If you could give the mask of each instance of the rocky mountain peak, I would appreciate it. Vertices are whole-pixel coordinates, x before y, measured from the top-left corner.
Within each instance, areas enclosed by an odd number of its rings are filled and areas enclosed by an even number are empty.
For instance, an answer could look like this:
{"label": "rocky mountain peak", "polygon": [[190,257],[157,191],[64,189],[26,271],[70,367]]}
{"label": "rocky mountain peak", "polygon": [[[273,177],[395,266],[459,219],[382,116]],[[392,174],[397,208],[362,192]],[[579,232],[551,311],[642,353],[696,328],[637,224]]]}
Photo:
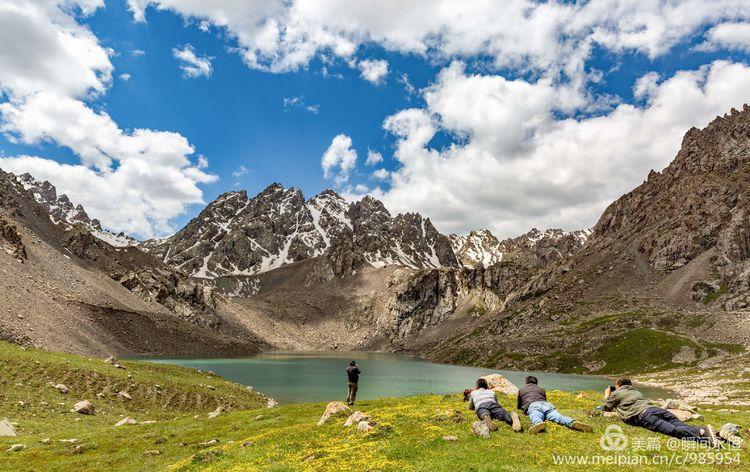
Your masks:
{"label": "rocky mountain peak", "polygon": [[451,235],[450,239],[454,251],[464,266],[473,266],[480,264],[486,267],[502,261],[511,260],[529,266],[535,266],[546,263],[552,260],[563,259],[571,256],[579,250],[587,240],[590,230],[567,232],[560,229],[548,229],[544,231],[533,228],[526,233],[520,236],[499,241],[490,231],[485,229],[472,231],[467,235]]}
{"label": "rocky mountain peak", "polygon": [[66,194],[59,195],[54,185],[47,181],[39,181],[27,172],[15,178],[21,185],[34,196],[35,200],[46,208],[50,215],[50,219],[55,223],[61,222],[73,225],[81,225],[94,236],[114,246],[127,246],[137,244],[136,240],[126,236],[122,233],[118,234],[103,229],[98,219],[91,219],[81,204],[74,205]]}
{"label": "rocky mountain peak", "polygon": [[143,247],[169,264],[195,276],[209,278],[237,275],[253,275],[306,259],[323,255],[335,244],[344,244],[360,255],[351,259],[363,260],[377,267],[396,264],[417,268],[429,267],[456,266],[457,262],[447,239],[436,230],[430,221],[417,214],[399,215],[394,219],[381,201],[369,196],[352,205],[330,188],[306,201],[301,191],[274,183],[249,200],[244,193],[226,193],[208,205],[198,216],[171,238],[146,242]]}

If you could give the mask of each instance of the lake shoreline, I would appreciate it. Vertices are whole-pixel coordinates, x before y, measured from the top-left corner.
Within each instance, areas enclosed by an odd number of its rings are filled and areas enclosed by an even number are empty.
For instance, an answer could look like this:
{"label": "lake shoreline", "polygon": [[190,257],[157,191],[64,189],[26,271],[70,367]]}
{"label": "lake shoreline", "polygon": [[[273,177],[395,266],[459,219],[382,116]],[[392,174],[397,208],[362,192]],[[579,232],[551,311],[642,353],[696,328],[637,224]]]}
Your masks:
{"label": "lake shoreline", "polygon": [[[317,402],[340,400],[346,396],[346,377],[344,371],[350,360],[356,360],[364,372],[360,380],[359,398],[370,400],[380,398],[395,398],[427,394],[453,394],[472,387],[478,377],[490,374],[500,374],[519,388],[527,375],[536,375],[545,389],[567,392],[602,392],[613,381],[609,377],[579,374],[568,374],[553,372],[507,370],[439,363],[408,353],[396,353],[361,351],[267,351],[253,356],[238,358],[185,358],[143,357],[136,360],[162,364],[169,364],[213,372],[230,380],[249,386],[285,404]],[[655,398],[674,398],[674,392],[666,389],[640,385],[646,394]]]}

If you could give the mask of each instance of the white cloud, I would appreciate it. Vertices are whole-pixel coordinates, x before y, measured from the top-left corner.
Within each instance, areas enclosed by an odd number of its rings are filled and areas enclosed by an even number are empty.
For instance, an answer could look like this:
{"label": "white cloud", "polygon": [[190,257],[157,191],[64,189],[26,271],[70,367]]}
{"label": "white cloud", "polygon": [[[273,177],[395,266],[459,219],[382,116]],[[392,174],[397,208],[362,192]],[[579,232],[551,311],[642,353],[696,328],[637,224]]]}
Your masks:
{"label": "white cloud", "polygon": [[643,0],[593,0],[586,2],[537,2],[529,0],[493,0],[463,3],[452,0],[418,0],[407,2],[380,2],[375,9],[369,3],[344,0],[252,0],[241,2],[226,0],[207,2],[199,0],[128,0],[136,21],[144,21],[147,7],[170,10],[192,20],[205,21],[228,33],[239,45],[237,49],[249,67],[274,72],[292,71],[306,66],[316,57],[338,58],[349,62],[373,43],[389,51],[430,56],[443,61],[449,58],[489,58],[495,68],[518,68],[557,77],[560,73],[583,82],[587,76],[584,65],[593,47],[600,47],[616,53],[636,51],[653,58],[663,55],[676,44],[705,27],[725,21],[750,21],[747,0],[681,0],[665,1]]}
{"label": "white cloud", "polygon": [[402,73],[400,77],[396,80],[403,85],[406,92],[409,97],[415,93],[416,93],[416,89],[412,83],[411,82],[409,77],[407,73]]}
{"label": "white cloud", "polygon": [[713,50],[722,47],[729,49],[742,50],[750,53],[750,23],[730,22],[717,25],[711,28],[706,34],[707,41],[699,46],[698,49],[707,50]]}
{"label": "white cloud", "polygon": [[284,110],[287,111],[291,109],[296,108],[302,109],[311,113],[316,114],[320,112],[320,106],[317,104],[310,104],[306,102],[303,96],[295,96],[291,97],[284,97],[283,102]]}
{"label": "white cloud", "polygon": [[361,77],[370,82],[377,85],[382,83],[388,73],[388,62],[385,60],[363,60],[358,63],[358,67],[361,72]]}
{"label": "white cloud", "polygon": [[[199,156],[196,164],[189,159],[195,150],[187,139],[177,133],[144,129],[122,130],[106,112],[95,112],[89,103],[102,98],[111,82],[114,69],[110,61],[113,51],[101,46],[97,38],[80,20],[105,5],[102,0],[0,1],[0,88],[6,95],[0,97],[0,129],[10,140],[30,145],[48,142],[71,149],[81,160],[80,164],[61,164],[53,160],[34,156],[1,157],[0,167],[18,173],[29,172],[36,177],[49,180],[74,201],[82,203],[90,214],[115,231],[123,230],[146,237],[171,231],[170,219],[185,212],[188,205],[204,201],[198,184],[214,181],[216,177],[205,172],[207,160]],[[126,80],[130,76],[124,72],[119,78]]]}
{"label": "white cloud", "polygon": [[390,175],[389,171],[383,168],[382,168],[375,171],[371,173],[371,178],[375,180],[380,180],[384,181],[389,179]]}
{"label": "white cloud", "polygon": [[106,113],[96,113],[79,100],[40,92],[20,103],[5,103],[0,105],[0,113],[3,119],[1,129],[13,139],[29,144],[48,141],[69,148],[81,158],[82,165],[63,165],[49,159],[28,156],[0,159],[0,167],[16,172],[29,172],[37,178],[50,180],[73,200],[82,203],[92,215],[116,230],[123,230],[147,237],[170,230],[168,220],[184,213],[188,205],[202,202],[202,192],[196,185],[215,181],[216,177],[203,171],[207,164],[206,158],[199,158],[195,165],[188,157],[194,153],[194,147],[178,133],[140,129],[125,133]]}
{"label": "white cloud", "polygon": [[188,44],[181,48],[173,48],[173,56],[181,62],[180,68],[183,72],[184,76],[189,78],[210,77],[213,71],[211,62],[212,58],[208,56],[199,56],[197,55],[193,46]]}
{"label": "white cloud", "polygon": [[368,148],[368,152],[366,160],[366,165],[371,166],[377,165],[379,163],[383,161],[383,157],[381,153],[376,151],[370,150]]}
{"label": "white cloud", "polygon": [[[41,91],[51,92],[78,97],[104,92],[111,80],[113,68],[108,53],[89,30],[57,6],[57,2],[48,1],[2,0],[0,4],[0,89],[18,97]],[[68,8],[80,7],[84,14],[91,13],[104,2],[94,1],[71,1],[64,2]]]}
{"label": "white cloud", "polygon": [[232,174],[234,177],[239,178],[243,176],[248,174],[250,171],[248,168],[243,165],[240,165]]}
{"label": "white cloud", "polygon": [[143,50],[139,49],[135,49],[130,53],[135,57],[141,57],[145,55],[147,53]]}
{"label": "white cloud", "polygon": [[321,163],[324,173],[324,178],[333,178],[336,183],[340,185],[348,180],[350,171],[354,168],[357,158],[357,152],[352,147],[352,139],[348,136],[344,134],[339,134],[334,138],[322,157]]}
{"label": "white cloud", "polygon": [[641,99],[649,97],[658,90],[658,82],[660,78],[659,74],[655,72],[649,72],[637,80],[633,88],[633,94],[636,99]]}
{"label": "white cloud", "polygon": [[[403,110],[385,119],[384,128],[397,137],[395,156],[401,166],[391,173],[391,189],[370,191],[395,212],[418,211],[430,216],[443,232],[461,232],[487,226],[501,236],[518,235],[532,227],[561,227],[572,230],[591,226],[608,204],[640,183],[651,169],[662,169],[674,158],[685,132],[692,126],[705,126],[713,117],[750,100],[750,66],[723,61],[717,61],[698,70],[682,71],[658,83],[652,75],[638,81],[648,103],[642,108],[623,103],[601,116],[582,118],[560,118],[553,112],[565,103],[564,91],[541,79],[536,82],[510,81],[501,77],[467,74],[458,63],[441,71],[436,82],[425,91],[426,108]],[[452,146],[432,148],[429,143],[439,130],[459,138]]]}
{"label": "white cloud", "polygon": [[119,76],[122,81],[128,81],[131,79],[131,75],[127,73],[123,73]]}

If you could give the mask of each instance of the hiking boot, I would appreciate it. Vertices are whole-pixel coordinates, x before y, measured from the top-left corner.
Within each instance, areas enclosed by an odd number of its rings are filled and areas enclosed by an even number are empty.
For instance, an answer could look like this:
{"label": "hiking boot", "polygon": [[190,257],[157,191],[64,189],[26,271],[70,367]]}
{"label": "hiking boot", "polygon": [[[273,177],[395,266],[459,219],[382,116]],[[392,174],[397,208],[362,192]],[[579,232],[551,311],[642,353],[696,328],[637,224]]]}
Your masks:
{"label": "hiking boot", "polygon": [[738,448],[742,448],[744,444],[744,440],[738,436],[739,428],[737,425],[730,423],[726,423],[717,434],[718,437],[728,443],[732,446]]}
{"label": "hiking boot", "polygon": [[495,431],[498,429],[497,425],[493,422],[489,414],[485,414],[483,417],[484,422],[487,426],[490,431]]}
{"label": "hiking boot", "polygon": [[573,421],[572,426],[571,424],[571,429],[584,432],[591,432],[594,430],[593,429],[590,425],[583,423],[579,421]]}
{"label": "hiking boot", "polygon": [[707,425],[705,428],[701,428],[700,433],[701,437],[705,439],[708,446],[713,448],[720,447],[720,444],[717,438],[711,425]]}
{"label": "hiking boot", "polygon": [[546,424],[545,422],[541,422],[531,427],[528,432],[531,434],[537,434],[545,430],[546,428]]}
{"label": "hiking boot", "polygon": [[519,415],[515,412],[511,412],[512,423],[511,425],[514,432],[521,432],[523,428],[522,427]]}

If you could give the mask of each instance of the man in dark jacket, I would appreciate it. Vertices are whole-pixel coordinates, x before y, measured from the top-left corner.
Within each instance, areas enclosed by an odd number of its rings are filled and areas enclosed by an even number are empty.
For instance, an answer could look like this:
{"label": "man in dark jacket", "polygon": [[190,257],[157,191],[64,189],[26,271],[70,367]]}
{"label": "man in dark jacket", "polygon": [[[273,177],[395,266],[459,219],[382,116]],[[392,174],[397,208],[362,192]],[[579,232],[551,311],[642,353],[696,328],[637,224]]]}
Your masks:
{"label": "man in dark jacket", "polygon": [[705,442],[713,445],[715,441],[714,434],[710,425],[703,427],[689,425],[681,421],[674,415],[666,409],[655,407],[637,390],[633,388],[632,383],[628,378],[622,377],[616,380],[614,391],[609,386],[604,392],[605,403],[603,407],[603,411],[616,411],[621,419],[630,425],[643,427],[653,431],[677,438]]}
{"label": "man in dark jacket", "polygon": [[348,368],[347,366],[348,386],[348,390],[347,405],[353,405],[355,401],[358,388],[358,382],[361,371],[354,361],[350,361]]}
{"label": "man in dark jacket", "polygon": [[551,421],[568,427],[575,430],[589,432],[593,431],[591,426],[566,416],[558,412],[553,404],[547,402],[546,393],[544,389],[538,386],[538,379],[532,375],[525,378],[525,385],[518,391],[517,408],[521,410],[528,415],[532,423],[529,433],[533,434],[537,434],[546,428],[546,421]]}

